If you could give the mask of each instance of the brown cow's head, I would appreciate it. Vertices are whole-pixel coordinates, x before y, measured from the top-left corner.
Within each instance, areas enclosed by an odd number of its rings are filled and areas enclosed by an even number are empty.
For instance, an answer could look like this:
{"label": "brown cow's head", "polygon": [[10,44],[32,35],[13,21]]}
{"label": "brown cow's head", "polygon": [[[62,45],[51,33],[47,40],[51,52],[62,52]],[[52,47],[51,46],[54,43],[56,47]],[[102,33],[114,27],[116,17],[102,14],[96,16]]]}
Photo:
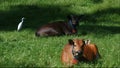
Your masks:
{"label": "brown cow's head", "polygon": [[69,39],[69,41],[68,39],[69,43],[72,47],[72,53],[75,59],[76,57],[76,59],[80,57],[78,56],[82,56],[83,52],[83,48],[85,44],[85,41],[81,39],[75,39],[73,40]]}

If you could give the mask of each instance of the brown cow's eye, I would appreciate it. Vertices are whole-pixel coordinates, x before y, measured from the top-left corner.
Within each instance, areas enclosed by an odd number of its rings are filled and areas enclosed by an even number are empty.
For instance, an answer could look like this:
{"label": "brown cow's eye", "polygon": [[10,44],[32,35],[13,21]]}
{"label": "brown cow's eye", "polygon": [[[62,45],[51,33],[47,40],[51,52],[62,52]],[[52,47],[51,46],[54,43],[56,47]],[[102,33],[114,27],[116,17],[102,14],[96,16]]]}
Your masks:
{"label": "brown cow's eye", "polygon": [[76,47],[76,45],[73,46]]}

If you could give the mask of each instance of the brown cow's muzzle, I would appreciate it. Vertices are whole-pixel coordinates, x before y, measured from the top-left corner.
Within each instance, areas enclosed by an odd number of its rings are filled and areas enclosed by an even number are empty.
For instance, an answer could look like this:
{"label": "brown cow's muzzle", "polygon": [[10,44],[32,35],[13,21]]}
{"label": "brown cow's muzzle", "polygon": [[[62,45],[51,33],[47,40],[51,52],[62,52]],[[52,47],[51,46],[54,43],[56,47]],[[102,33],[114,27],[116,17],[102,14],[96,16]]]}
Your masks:
{"label": "brown cow's muzzle", "polygon": [[75,52],[73,51],[72,53],[75,59],[79,60],[79,58],[83,56],[83,51],[79,51]]}

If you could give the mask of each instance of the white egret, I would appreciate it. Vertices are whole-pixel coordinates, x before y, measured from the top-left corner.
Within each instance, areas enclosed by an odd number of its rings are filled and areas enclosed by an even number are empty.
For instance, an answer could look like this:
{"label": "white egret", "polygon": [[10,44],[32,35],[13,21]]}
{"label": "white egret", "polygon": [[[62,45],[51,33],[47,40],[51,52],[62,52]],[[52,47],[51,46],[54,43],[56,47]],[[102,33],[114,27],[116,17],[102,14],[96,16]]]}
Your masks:
{"label": "white egret", "polygon": [[23,24],[25,18],[24,17],[20,20],[22,21],[18,24],[17,31],[18,31],[22,28],[22,24]]}

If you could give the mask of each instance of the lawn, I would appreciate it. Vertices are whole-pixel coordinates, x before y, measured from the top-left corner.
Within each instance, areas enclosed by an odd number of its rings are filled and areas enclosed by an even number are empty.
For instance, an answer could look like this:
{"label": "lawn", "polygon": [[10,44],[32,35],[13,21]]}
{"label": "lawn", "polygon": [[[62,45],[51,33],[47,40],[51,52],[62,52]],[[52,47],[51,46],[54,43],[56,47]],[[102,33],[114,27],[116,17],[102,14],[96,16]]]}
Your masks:
{"label": "lawn", "polygon": [[[88,62],[90,63],[81,62],[77,65],[74,66],[77,67],[120,67],[120,16],[120,0],[0,0],[0,67],[64,67],[61,63],[60,58],[61,52],[64,46],[68,41],[68,39],[73,39],[77,38],[82,39],[90,39],[92,43],[96,44],[102,57],[102,58],[95,62],[96,63]],[[83,15],[85,16],[79,21],[79,24],[78,31],[77,35],[62,36],[56,37],[58,36],[52,37],[36,37],[35,34],[36,29],[41,26],[50,22],[50,21],[63,20],[67,20],[66,16],[70,14]],[[22,17],[26,18],[24,21],[22,30],[18,32],[19,31],[16,31],[18,23],[20,22]]]}

